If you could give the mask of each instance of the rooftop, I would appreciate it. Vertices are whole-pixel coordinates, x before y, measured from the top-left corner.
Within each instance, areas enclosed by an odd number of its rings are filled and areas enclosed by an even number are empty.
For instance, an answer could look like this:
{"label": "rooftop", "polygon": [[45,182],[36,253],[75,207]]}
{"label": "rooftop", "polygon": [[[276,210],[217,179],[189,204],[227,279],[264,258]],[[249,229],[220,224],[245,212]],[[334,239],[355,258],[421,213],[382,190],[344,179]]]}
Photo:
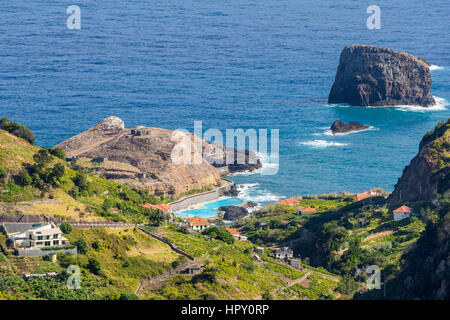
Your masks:
{"label": "rooftop", "polygon": [[407,205],[402,205],[402,206],[393,211],[393,212],[398,213],[407,213],[411,210],[413,209],[406,206]]}
{"label": "rooftop", "polygon": [[299,204],[299,201],[296,200],[292,198],[287,198],[289,199],[280,200],[282,201],[275,202],[275,204],[286,205]]}
{"label": "rooftop", "polygon": [[192,218],[187,219],[189,220],[188,221],[191,225],[196,226],[206,225],[210,225],[209,221],[203,218],[196,216]]}

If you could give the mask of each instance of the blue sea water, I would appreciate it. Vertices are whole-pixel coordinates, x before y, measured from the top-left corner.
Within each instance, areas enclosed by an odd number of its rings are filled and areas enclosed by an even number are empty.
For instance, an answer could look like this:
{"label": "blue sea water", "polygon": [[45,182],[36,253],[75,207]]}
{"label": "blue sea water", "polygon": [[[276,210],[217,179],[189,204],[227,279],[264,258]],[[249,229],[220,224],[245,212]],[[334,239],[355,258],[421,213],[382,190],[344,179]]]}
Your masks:
{"label": "blue sea water", "polygon": [[[246,198],[260,202],[273,201],[287,196],[339,191],[358,191],[377,186],[391,191],[404,167],[416,153],[421,137],[438,122],[450,117],[450,35],[450,2],[443,0],[376,0],[381,9],[381,30],[368,30],[366,26],[366,9],[374,1],[323,1],[276,0],[254,1],[242,0],[220,1],[197,0],[147,1],[138,0],[118,1],[71,0],[67,1],[8,0],[0,2],[0,114],[30,127],[36,134],[38,144],[49,147],[91,127],[107,116],[115,115],[123,119],[128,127],[142,125],[175,129],[180,128],[193,129],[194,120],[202,120],[205,128],[275,128],[280,130],[280,164],[278,174],[272,177],[258,174],[233,176]],[[440,107],[429,110],[417,108],[360,108],[327,105],[327,96],[333,82],[341,49],[348,44],[371,44],[401,50],[426,58],[431,64],[443,67],[432,71],[432,94],[440,99]],[[333,137],[324,133],[335,119],[360,122],[372,126],[373,130]],[[66,25],[66,8],[73,3],[81,7],[81,30],[67,30]]]}

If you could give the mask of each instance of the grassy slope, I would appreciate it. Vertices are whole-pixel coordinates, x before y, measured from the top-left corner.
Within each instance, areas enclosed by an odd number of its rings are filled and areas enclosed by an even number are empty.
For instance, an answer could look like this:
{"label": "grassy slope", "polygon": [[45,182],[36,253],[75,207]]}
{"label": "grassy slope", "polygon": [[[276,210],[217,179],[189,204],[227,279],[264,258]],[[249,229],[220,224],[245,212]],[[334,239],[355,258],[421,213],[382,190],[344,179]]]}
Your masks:
{"label": "grassy slope", "polygon": [[[317,208],[317,213],[295,216],[296,206],[267,206],[255,214],[256,218],[250,218],[235,224],[251,239],[257,243],[270,243],[275,244],[297,239],[303,234],[298,230],[307,229],[310,237],[306,237],[295,243],[295,254],[300,254],[302,258],[306,258],[313,262],[319,251],[323,254],[323,250],[316,247],[324,244],[320,236],[326,225],[332,223],[345,232],[346,236],[338,249],[331,251],[332,261],[338,264],[341,260],[350,259],[343,254],[348,250],[350,239],[359,239],[361,249],[383,269],[390,269],[389,273],[400,268],[402,254],[410,249],[420,236],[425,227],[425,223],[421,217],[414,217],[398,222],[393,222],[392,208],[367,206],[354,209],[355,204],[346,198],[339,200],[310,199],[301,201],[300,206],[309,205]],[[425,206],[414,207],[416,212],[433,212],[433,208]],[[259,220],[267,223],[264,228],[258,229],[255,225]],[[326,267],[330,269],[330,265],[318,263]],[[299,292],[307,292],[306,289]],[[368,223],[361,225],[364,221]],[[344,271],[341,275],[346,275]]]}
{"label": "grassy slope", "polygon": [[[143,234],[139,230],[130,229],[76,229],[67,237],[72,241],[82,238],[88,242],[90,248],[87,254],[81,254],[76,258],[62,260],[56,263],[45,261],[41,258],[20,258],[9,255],[0,255],[0,269],[3,273],[0,291],[22,298],[70,299],[117,298],[120,292],[134,293],[142,279],[160,274],[170,269],[173,262],[182,259],[165,245]],[[170,298],[184,298],[201,299],[205,294],[224,299],[237,299],[260,298],[265,293],[271,293],[276,298],[298,298],[329,297],[336,284],[321,288],[315,288],[312,294],[299,293],[299,284],[294,285],[298,290],[289,289],[290,282],[302,278],[305,273],[279,263],[266,254],[262,255],[263,263],[256,262],[251,256],[253,249],[252,243],[237,242],[231,246],[217,240],[208,240],[198,235],[185,235],[166,226],[160,229],[165,237],[190,254],[199,258],[208,266],[216,269],[217,282],[213,283],[187,275],[172,276],[160,289],[154,292],[144,292],[143,297],[161,299]],[[83,220],[100,220],[105,218],[98,214],[105,198],[123,203],[123,190],[127,198],[141,200],[138,194],[124,186],[117,183],[89,175],[89,193],[74,200],[67,192],[75,185],[72,179],[76,173],[66,165],[65,175],[56,186],[43,196],[40,190],[32,187],[23,188],[13,184],[10,177],[10,184],[3,183],[0,188],[9,191],[1,194],[2,200],[8,203],[0,205],[0,213],[9,214],[17,211],[29,214],[41,214],[57,216],[61,218]],[[11,177],[22,169],[22,162],[33,164],[33,156],[40,148],[8,134],[0,130],[0,159]],[[64,277],[56,279],[42,279],[25,281],[18,275],[26,273],[37,273],[54,271],[60,273],[66,268],[68,264],[76,264],[82,267],[84,288],[79,292],[68,291],[65,287]],[[101,262],[101,275],[92,274],[88,267],[90,257]],[[120,213],[120,218],[129,221],[140,222],[141,217]],[[103,249],[97,250],[92,248],[93,243],[98,241]],[[65,164],[62,160],[54,158],[51,165],[59,162]],[[46,203],[35,203],[30,200],[44,200]],[[20,201],[30,201],[25,204],[17,203]],[[6,239],[0,239],[3,244]],[[314,274],[322,274],[310,271]]]}
{"label": "grassy slope", "polygon": [[[142,279],[163,273],[170,269],[172,263],[182,256],[174,252],[166,245],[154,239],[134,228],[93,228],[91,229],[75,229],[67,236],[72,242],[82,238],[87,241],[89,249],[86,254],[80,254],[70,262],[82,268],[82,288],[88,291],[93,296],[97,298],[117,298],[120,293],[134,293]],[[63,260],[56,262],[45,261],[42,257],[27,257],[23,258],[0,253],[0,291],[6,294],[14,295],[20,298],[50,298],[39,292],[33,292],[22,278],[17,276],[24,274],[52,272],[62,273],[66,268]],[[101,262],[101,270],[99,275],[92,274],[87,268],[90,258],[95,258]],[[65,286],[64,281],[54,281],[53,285],[63,291]],[[18,282],[19,286],[7,286],[7,280],[13,280]],[[101,249],[94,249],[93,243],[101,243]],[[4,242],[4,235],[0,241]]]}
{"label": "grassy slope", "polygon": [[205,236],[181,234],[170,227],[161,227],[153,230],[193,256],[205,263],[205,267],[215,269],[217,278],[216,282],[206,282],[196,283],[191,276],[178,275],[170,278],[159,290],[151,292],[144,292],[145,298],[158,299],[197,299],[207,296],[222,299],[259,299],[266,293],[270,293],[274,299],[312,299],[316,297],[325,298],[331,298],[337,295],[332,291],[337,285],[336,281],[327,282],[320,270],[308,270],[312,274],[307,277],[312,279],[313,284],[322,283],[322,286],[318,285],[311,288],[309,292],[301,292],[302,284],[296,284],[295,288],[290,288],[292,281],[298,280],[306,275],[306,271],[298,270],[278,262],[267,254],[258,254],[263,261],[259,262],[252,257],[255,246],[249,242],[236,241],[232,246],[217,240],[208,240]]}

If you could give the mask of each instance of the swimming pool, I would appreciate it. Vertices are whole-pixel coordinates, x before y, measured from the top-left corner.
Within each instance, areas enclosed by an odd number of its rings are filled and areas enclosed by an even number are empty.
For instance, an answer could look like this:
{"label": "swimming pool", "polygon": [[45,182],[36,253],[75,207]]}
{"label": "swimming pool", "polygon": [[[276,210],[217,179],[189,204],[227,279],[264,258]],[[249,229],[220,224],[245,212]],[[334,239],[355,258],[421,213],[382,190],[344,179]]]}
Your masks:
{"label": "swimming pool", "polygon": [[207,209],[193,209],[181,211],[180,213],[176,214],[175,215],[175,216],[183,218],[188,218],[196,216],[204,218],[208,218],[216,216],[219,212],[218,210],[205,208]]}
{"label": "swimming pool", "polygon": [[223,206],[236,206],[242,204],[244,201],[238,198],[228,198],[224,199],[208,203],[204,205],[205,208],[214,209],[216,209]]}
{"label": "swimming pool", "polygon": [[197,216],[204,218],[208,218],[216,216],[219,212],[217,209],[222,206],[234,206],[242,204],[244,201],[240,199],[236,198],[228,198],[204,204],[204,208],[196,209],[184,210],[174,215],[181,218],[188,218],[192,217]]}

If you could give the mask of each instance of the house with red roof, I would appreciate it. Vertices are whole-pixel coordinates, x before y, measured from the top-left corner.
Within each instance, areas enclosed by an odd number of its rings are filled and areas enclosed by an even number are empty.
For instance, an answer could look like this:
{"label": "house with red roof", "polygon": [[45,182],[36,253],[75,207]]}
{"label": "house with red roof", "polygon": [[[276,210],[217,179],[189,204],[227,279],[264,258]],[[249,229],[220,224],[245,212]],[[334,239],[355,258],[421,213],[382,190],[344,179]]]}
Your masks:
{"label": "house with red roof", "polygon": [[239,240],[246,241],[247,239],[247,237],[241,235],[237,229],[231,228],[225,228],[233,237]]}
{"label": "house with red roof", "polygon": [[393,215],[394,221],[399,221],[405,219],[409,217],[413,214],[413,209],[404,205],[402,205],[402,206],[393,211]]}
{"label": "house with red roof", "polygon": [[189,225],[190,228],[194,231],[202,232],[203,231],[210,226],[210,222],[207,220],[203,218],[196,216],[195,217],[187,219],[187,221]]}
{"label": "house with red roof", "polygon": [[298,210],[300,214],[309,213],[315,213],[316,211],[317,210],[311,207],[305,207],[303,208],[298,208]]}
{"label": "house with red roof", "polygon": [[157,205],[151,204],[143,204],[142,206],[146,208],[149,208],[155,210],[159,210],[164,213],[172,213],[172,206],[168,204],[155,204]]}
{"label": "house with red roof", "polygon": [[280,205],[290,205],[299,204],[299,201],[296,200],[292,198],[287,198],[289,199],[280,200],[282,201],[275,202],[275,204]]}

